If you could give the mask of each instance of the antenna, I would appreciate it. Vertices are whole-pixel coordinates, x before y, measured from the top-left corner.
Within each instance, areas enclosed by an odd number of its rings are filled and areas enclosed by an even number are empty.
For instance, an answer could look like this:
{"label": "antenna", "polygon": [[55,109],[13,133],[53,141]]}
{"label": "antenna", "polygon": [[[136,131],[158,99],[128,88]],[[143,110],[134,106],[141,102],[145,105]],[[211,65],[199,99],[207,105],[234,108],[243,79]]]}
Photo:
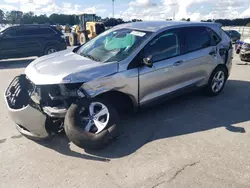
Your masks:
{"label": "antenna", "polygon": [[114,17],[114,0],[112,0],[112,4],[113,12],[113,19]]}

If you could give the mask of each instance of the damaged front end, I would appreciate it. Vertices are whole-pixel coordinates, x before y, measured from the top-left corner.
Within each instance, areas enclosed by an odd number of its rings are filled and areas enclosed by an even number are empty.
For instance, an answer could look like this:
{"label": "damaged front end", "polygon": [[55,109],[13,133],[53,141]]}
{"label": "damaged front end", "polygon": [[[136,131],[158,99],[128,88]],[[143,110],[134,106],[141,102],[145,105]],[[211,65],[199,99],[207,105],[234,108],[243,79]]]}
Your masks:
{"label": "damaged front end", "polygon": [[78,90],[82,84],[82,83],[65,85],[66,84],[52,85],[41,85],[37,86],[32,83],[25,75],[21,75],[14,78],[14,79],[6,90],[5,95],[5,99],[8,109],[10,116],[15,123],[18,130],[20,132],[24,135],[31,138],[40,139],[46,138],[62,130],[63,126],[64,118],[70,105],[80,97],[78,96],[84,97],[84,94]]}
{"label": "damaged front end", "polygon": [[250,61],[250,44],[248,43],[244,43],[242,46],[240,53],[240,57],[242,61]]}

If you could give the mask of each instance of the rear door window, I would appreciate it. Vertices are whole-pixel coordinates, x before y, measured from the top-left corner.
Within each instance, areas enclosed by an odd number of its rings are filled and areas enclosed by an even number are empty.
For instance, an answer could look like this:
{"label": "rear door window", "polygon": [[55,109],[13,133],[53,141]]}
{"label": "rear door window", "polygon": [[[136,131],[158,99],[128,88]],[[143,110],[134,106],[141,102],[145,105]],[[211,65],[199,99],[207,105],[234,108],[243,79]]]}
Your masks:
{"label": "rear door window", "polygon": [[55,34],[55,31],[51,30],[53,29],[47,28],[39,28],[40,29],[36,30],[36,33],[40,35],[46,35],[51,34]]}
{"label": "rear door window", "polygon": [[212,42],[208,33],[206,27],[189,27],[185,28],[185,33],[184,31],[186,47],[186,52],[192,52],[201,49],[206,48],[212,45]]}
{"label": "rear door window", "polygon": [[28,36],[32,35],[33,31],[33,29],[31,28],[21,28],[20,30],[19,28],[18,35],[19,36]]}

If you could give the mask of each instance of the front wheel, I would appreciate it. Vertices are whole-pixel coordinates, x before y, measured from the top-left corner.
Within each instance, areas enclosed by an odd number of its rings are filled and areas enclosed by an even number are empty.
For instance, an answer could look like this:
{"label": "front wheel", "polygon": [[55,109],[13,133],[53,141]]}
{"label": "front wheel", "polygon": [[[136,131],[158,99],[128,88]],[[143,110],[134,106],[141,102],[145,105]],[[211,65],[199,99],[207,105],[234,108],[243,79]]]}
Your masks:
{"label": "front wheel", "polygon": [[225,67],[219,66],[221,67],[218,67],[214,70],[209,79],[209,81],[205,89],[205,94],[209,95],[210,96],[216,96],[220,94],[224,88],[228,76],[227,71]]}
{"label": "front wheel", "polygon": [[78,146],[87,149],[99,149],[107,145],[110,141],[114,139],[117,134],[118,115],[116,111],[113,106],[104,100],[100,99],[94,99],[91,101],[87,99],[83,99],[75,104],[72,104],[68,111],[66,115],[65,120],[64,126],[65,132],[69,139],[71,141]]}

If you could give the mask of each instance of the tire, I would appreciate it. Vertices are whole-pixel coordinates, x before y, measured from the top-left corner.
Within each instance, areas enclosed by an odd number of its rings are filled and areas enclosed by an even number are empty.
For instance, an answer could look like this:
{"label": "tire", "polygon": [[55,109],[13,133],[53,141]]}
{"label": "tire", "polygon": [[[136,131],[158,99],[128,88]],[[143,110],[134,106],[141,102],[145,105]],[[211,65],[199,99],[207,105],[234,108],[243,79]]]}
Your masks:
{"label": "tire", "polygon": [[57,47],[53,46],[49,46],[45,48],[44,55],[48,55],[54,53],[58,51]]}
{"label": "tire", "polygon": [[239,54],[240,53],[240,49],[237,49],[236,52],[236,54]]}
{"label": "tire", "polygon": [[87,35],[85,33],[81,33],[80,36],[79,40],[80,44],[81,45],[85,44],[87,41]]}
{"label": "tire", "polygon": [[[226,83],[228,77],[228,73],[226,68],[222,66],[219,66],[213,71],[210,77],[207,85],[206,86],[204,91],[206,95],[211,96],[216,96],[220,94],[223,90]],[[220,76],[220,81],[215,81],[215,77],[219,76],[219,73],[224,76]],[[218,85],[215,88],[214,86],[215,82],[217,82]]]}
{"label": "tire", "polygon": [[[100,99],[94,99],[91,101],[88,99],[84,99],[82,100],[77,102],[77,104],[72,104],[70,108],[68,110],[65,119],[64,126],[65,132],[69,139],[71,141],[76,145],[82,148],[87,149],[100,149],[102,148],[115,138],[117,134],[117,124],[119,121],[118,115],[116,111],[111,104],[110,104],[104,100]],[[97,134],[89,131],[89,132],[85,130],[87,126],[86,125],[87,123],[83,124],[81,121],[82,114],[81,116],[79,112],[87,113],[89,112],[89,108],[91,104],[95,104],[93,103],[100,103],[106,106],[108,110],[109,115],[108,122],[106,126],[101,132]],[[95,129],[95,125],[93,125],[92,128],[94,127]]]}
{"label": "tire", "polygon": [[70,46],[76,46],[77,44],[77,34],[75,33],[71,33],[69,36],[69,42]]}

